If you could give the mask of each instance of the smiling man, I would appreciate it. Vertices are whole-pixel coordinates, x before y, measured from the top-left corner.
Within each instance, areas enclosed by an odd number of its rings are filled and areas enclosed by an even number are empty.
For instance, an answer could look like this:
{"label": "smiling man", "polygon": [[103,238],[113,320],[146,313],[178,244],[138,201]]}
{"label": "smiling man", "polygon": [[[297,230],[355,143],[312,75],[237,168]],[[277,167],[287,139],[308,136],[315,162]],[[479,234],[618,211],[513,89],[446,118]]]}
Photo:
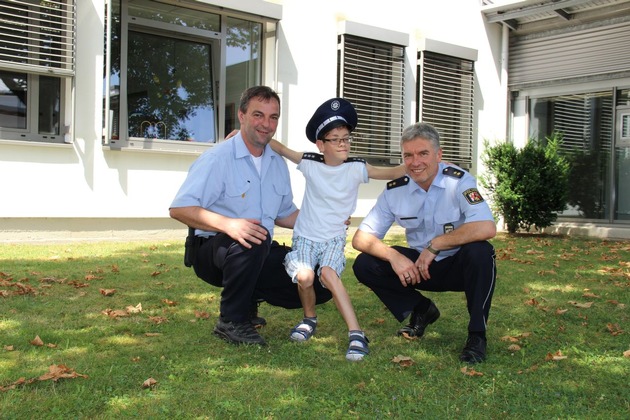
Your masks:
{"label": "smiling man", "polygon": [[[468,337],[459,360],[469,363],[482,362],[486,357],[486,329],[496,277],[495,254],[492,245],[487,241],[496,235],[496,226],[490,209],[478,190],[475,178],[463,169],[441,162],[442,152],[439,141],[439,133],[430,124],[418,123],[404,129],[401,139],[401,146],[406,175],[388,183],[386,189],[379,197],[375,206],[361,223],[353,238],[353,247],[362,252],[355,261],[353,269],[358,280],[373,290],[400,323],[409,316],[409,324],[399,330],[397,334],[412,338],[421,338],[428,325],[433,323],[441,316],[437,306],[420,292],[464,291],[469,315]],[[394,221],[405,229],[408,247],[386,245],[382,240]]]}
{"label": "smiling man", "polygon": [[[297,289],[284,269],[283,260],[289,249],[272,240],[275,225],[292,229],[299,212],[293,202],[288,169],[284,159],[270,148],[269,143],[277,128],[280,115],[280,100],[276,92],[265,86],[255,86],[245,91],[241,97],[238,114],[241,129],[236,135],[206,151],[192,164],[187,177],[170,206],[170,216],[195,229],[194,238],[189,238],[195,251],[191,262],[197,276],[212,285],[222,288],[219,319],[214,329],[215,334],[226,341],[236,344],[267,344],[255,327],[265,325],[265,320],[257,315],[257,304],[262,301],[285,308],[300,308],[301,304]],[[331,300],[332,295],[317,282],[314,291],[316,304]]]}

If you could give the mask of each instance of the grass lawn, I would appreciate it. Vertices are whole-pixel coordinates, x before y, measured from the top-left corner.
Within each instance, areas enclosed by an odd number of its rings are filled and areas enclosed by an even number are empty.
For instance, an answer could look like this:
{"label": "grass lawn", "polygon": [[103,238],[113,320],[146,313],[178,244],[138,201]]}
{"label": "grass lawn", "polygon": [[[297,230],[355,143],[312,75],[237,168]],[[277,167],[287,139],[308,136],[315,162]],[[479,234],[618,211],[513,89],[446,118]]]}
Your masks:
{"label": "grass lawn", "polygon": [[[361,363],[346,362],[347,330],[332,301],[318,308],[319,323],[316,337],[304,344],[289,341],[289,330],[301,317],[301,310],[286,310],[262,304],[259,312],[269,323],[261,331],[269,346],[233,346],[213,336],[221,290],[200,281],[182,262],[183,242],[35,244],[0,244],[0,419],[51,418],[263,418],[371,419],[375,418],[498,419],[563,418],[630,419],[630,243],[555,236],[501,234],[492,241],[497,251],[498,276],[488,330],[488,361],[471,367],[457,361],[466,338],[467,316],[463,293],[428,293],[443,313],[439,321],[431,325],[422,339],[411,341],[395,335],[399,325],[373,293],[357,282],[350,268],[357,253],[347,246],[348,265],[343,277],[360,322],[371,340],[371,354]],[[386,240],[402,244],[403,237],[391,235]]]}

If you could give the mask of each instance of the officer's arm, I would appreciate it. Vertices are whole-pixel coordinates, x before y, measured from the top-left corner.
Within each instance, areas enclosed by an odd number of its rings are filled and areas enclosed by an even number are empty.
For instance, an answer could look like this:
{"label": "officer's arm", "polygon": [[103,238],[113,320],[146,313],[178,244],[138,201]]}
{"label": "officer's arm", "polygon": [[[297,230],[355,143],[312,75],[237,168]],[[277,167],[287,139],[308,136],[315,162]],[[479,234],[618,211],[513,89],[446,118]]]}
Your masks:
{"label": "officer's arm", "polygon": [[405,175],[406,169],[403,164],[393,167],[373,166],[369,164],[365,164],[367,169],[369,178],[383,180],[391,180],[399,178]]}
{"label": "officer's arm", "polygon": [[396,250],[385,244],[380,239],[373,235],[357,228],[352,240],[352,245],[356,250],[390,262],[395,256],[395,254],[400,254]]}
{"label": "officer's arm", "polygon": [[496,225],[494,221],[477,221],[465,223],[456,229],[448,233],[436,237],[432,239],[431,244],[432,248],[439,251],[454,248],[468,243],[488,240],[492,238],[496,235]]}

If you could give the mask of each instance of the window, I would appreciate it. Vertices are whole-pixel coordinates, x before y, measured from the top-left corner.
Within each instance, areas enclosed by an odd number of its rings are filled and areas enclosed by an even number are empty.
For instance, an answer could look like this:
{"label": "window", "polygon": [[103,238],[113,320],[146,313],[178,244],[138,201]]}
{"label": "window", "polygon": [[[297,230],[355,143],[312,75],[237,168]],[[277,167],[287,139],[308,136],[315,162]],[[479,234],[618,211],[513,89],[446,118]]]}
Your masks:
{"label": "window", "polygon": [[472,166],[473,131],[474,73],[474,62],[469,60],[449,56],[427,51],[420,51],[418,55],[418,71],[419,79],[417,95],[418,111],[417,120],[430,124],[440,132],[440,141],[443,152],[442,160],[451,162],[469,171]]}
{"label": "window", "polygon": [[610,208],[610,172],[611,149],[613,134],[613,91],[603,91],[578,94],[539,98],[530,98],[529,103],[529,137],[543,139],[558,132],[562,137],[561,150],[570,163],[568,209],[561,213],[563,217],[580,217],[590,219],[607,219]]}
{"label": "window", "polygon": [[354,140],[351,147],[352,154],[363,157],[375,165],[395,165],[401,163],[400,145],[399,140],[403,129],[404,119],[403,97],[404,89],[404,47],[371,40],[351,35],[339,35],[338,79],[339,95],[351,102],[356,108],[360,123],[353,133]]}
{"label": "window", "polygon": [[108,20],[106,52],[109,61],[104,70],[104,93],[103,142],[114,148],[129,148],[174,151],[200,152],[211,144],[222,140],[226,134],[238,127],[236,115],[241,92],[250,86],[261,83],[263,63],[261,55],[264,31],[273,31],[275,23],[264,20],[251,20],[200,4],[184,2],[157,2],[146,0],[114,0],[105,14],[112,17]]}
{"label": "window", "polygon": [[64,142],[64,135],[69,132],[71,101],[71,84],[74,72],[75,4],[73,0],[28,0],[14,1],[0,0],[0,138],[5,139],[50,142]]}

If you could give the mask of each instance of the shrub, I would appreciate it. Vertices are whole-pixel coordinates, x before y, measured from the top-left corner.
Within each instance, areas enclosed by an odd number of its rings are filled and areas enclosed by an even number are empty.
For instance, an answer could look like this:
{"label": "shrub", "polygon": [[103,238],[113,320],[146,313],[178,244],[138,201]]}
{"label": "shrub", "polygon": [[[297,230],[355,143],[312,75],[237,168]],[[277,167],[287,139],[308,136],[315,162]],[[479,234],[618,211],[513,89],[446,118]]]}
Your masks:
{"label": "shrub", "polygon": [[538,229],[550,226],[557,218],[557,213],[565,209],[568,195],[569,163],[558,153],[562,139],[559,134],[555,133],[542,141],[532,138],[523,149],[519,150],[511,143],[501,143],[491,147],[487,141],[483,142],[485,147],[482,159],[487,168],[487,173],[480,178],[481,183],[490,193],[493,211],[504,218],[508,232],[514,233],[521,229],[528,231],[533,227]]}

